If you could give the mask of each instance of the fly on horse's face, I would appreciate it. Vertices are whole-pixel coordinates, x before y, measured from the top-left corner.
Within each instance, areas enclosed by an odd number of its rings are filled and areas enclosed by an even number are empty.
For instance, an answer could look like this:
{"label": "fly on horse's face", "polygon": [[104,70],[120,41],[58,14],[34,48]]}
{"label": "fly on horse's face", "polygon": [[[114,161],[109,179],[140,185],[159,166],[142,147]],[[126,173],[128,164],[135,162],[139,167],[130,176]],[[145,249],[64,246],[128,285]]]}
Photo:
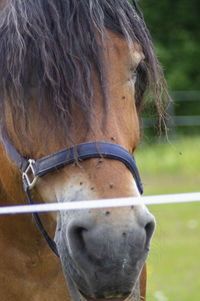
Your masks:
{"label": "fly on horse's face", "polygon": [[[139,143],[139,125],[138,116],[145,90],[150,82],[155,93],[155,103],[162,118],[162,103],[159,90],[166,87],[162,71],[156,58],[150,36],[138,7],[134,0],[135,11],[127,0],[58,0],[54,1],[46,0],[29,1],[25,0],[0,0],[0,124],[0,205],[27,203],[19,170],[26,172],[29,158],[36,160],[35,167],[38,162],[54,162],[61,159],[58,151],[64,149],[62,160],[67,160],[66,148],[72,147],[75,157],[74,163],[60,165],[49,169],[48,174],[41,174],[30,193],[34,202],[69,202],[105,198],[139,196],[142,190],[139,176],[135,162],[132,156]],[[72,301],[120,301],[125,300],[134,301],[145,300],[146,276],[145,264],[155,226],[155,219],[145,206],[138,206],[106,209],[63,211],[58,214],[49,213],[41,216],[45,228],[55,240],[60,260],[52,253],[38,231],[30,215],[0,217],[0,249],[2,253],[0,257],[0,292],[1,300],[29,301],[69,301],[72,296]],[[96,156],[92,155],[79,161],[79,150],[83,145],[95,148]],[[28,171],[23,178],[27,185]],[[63,273],[66,279],[69,292],[66,287]],[[116,149],[120,152],[116,159]],[[32,173],[37,171],[32,166]],[[104,144],[103,153],[100,146]],[[105,148],[109,148],[108,154]]]}

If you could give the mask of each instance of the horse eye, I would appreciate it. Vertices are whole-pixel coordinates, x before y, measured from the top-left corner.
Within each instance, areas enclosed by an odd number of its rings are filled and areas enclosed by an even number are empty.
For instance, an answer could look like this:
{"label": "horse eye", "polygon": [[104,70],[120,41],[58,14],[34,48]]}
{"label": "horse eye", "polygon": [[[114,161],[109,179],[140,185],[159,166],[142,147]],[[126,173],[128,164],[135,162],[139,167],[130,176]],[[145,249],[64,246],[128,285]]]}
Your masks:
{"label": "horse eye", "polygon": [[131,76],[131,80],[135,82],[134,83],[136,82],[137,78],[137,71],[135,71],[137,70],[133,71]]}

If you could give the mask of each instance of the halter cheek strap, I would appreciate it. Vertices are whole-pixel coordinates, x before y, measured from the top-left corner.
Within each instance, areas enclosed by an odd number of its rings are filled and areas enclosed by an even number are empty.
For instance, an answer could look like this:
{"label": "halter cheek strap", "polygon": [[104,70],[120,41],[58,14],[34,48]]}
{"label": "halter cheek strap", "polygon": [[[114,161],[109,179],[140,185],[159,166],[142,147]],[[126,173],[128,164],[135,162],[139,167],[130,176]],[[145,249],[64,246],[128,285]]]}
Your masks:
{"label": "halter cheek strap", "polygon": [[[143,193],[143,189],[141,180],[134,156],[132,157],[129,152],[122,147],[116,144],[105,142],[90,142],[81,144],[62,150],[51,155],[37,160],[30,159],[28,160],[21,155],[9,141],[6,138],[3,142],[7,150],[7,151],[22,173],[22,177],[24,188],[30,203],[33,204],[32,197],[31,199],[30,191],[35,185],[37,181],[38,177],[42,177],[49,173],[67,165],[76,162],[86,160],[90,158],[105,158],[117,160],[121,162],[129,169],[133,176],[136,182],[137,187],[141,195]],[[57,256],[59,256],[55,242],[51,239],[45,230],[37,213],[33,213],[36,222],[39,229],[50,247]]]}

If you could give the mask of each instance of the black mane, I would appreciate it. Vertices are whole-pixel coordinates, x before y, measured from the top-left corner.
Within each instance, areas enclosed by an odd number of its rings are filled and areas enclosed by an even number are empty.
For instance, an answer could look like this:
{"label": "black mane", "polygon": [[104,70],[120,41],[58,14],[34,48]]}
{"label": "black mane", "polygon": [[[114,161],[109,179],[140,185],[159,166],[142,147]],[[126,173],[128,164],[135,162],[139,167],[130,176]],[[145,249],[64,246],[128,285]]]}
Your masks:
{"label": "black mane", "polygon": [[101,40],[106,27],[123,36],[128,40],[137,41],[142,46],[145,57],[145,61],[138,71],[138,77],[136,85],[136,105],[140,108],[145,91],[151,82],[155,95],[155,101],[160,117],[162,117],[162,102],[161,97],[162,89],[166,90],[163,74],[154,52],[152,42],[141,13],[134,0],[135,11],[128,0],[28,0],[7,0],[6,4],[1,7],[0,12],[0,106],[1,114],[0,118],[1,132],[7,129],[4,111],[6,94],[9,100],[14,123],[17,122],[16,111],[20,111],[20,116],[27,120],[27,110],[29,101],[30,89],[34,88],[38,97],[35,99],[39,114],[42,109],[43,99],[47,98],[57,118],[64,126],[68,134],[71,122],[71,109],[75,102],[80,107],[89,128],[93,95],[93,85],[92,68],[95,67],[104,97],[104,104],[106,109],[106,100],[104,64]]}

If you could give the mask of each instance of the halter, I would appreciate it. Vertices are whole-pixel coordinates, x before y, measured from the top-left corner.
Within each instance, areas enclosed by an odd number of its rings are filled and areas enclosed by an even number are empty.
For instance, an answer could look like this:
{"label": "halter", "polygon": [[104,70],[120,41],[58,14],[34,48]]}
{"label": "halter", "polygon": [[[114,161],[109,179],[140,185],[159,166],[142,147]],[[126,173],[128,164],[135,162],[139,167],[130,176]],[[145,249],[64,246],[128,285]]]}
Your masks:
{"label": "halter", "polygon": [[[89,142],[77,145],[57,152],[51,155],[42,158],[37,160],[29,159],[22,157],[18,151],[8,139],[3,139],[3,143],[8,153],[12,159],[18,167],[22,174],[22,178],[24,189],[27,195],[30,204],[33,204],[32,197],[31,199],[30,191],[35,185],[38,179],[53,171],[70,164],[83,161],[84,160],[92,158],[105,158],[117,160],[121,162],[129,169],[133,176],[136,182],[137,187],[141,195],[143,193],[143,189],[141,180],[134,156],[131,156],[129,152],[125,149],[119,145],[107,142]],[[37,213],[33,213],[34,218],[37,225],[40,231],[44,237],[49,246],[55,254],[59,257],[56,244],[50,237],[46,231]]]}

